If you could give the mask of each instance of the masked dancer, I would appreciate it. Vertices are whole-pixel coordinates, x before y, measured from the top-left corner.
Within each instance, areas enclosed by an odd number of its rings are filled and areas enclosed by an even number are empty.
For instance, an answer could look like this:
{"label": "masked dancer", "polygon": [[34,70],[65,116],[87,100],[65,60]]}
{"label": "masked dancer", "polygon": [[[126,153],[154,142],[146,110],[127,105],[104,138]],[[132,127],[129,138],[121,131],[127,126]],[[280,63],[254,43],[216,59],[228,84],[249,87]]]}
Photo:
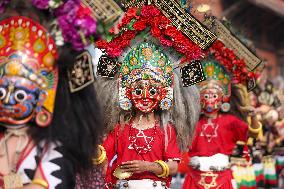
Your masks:
{"label": "masked dancer", "polygon": [[[237,141],[241,141],[246,142],[249,135],[256,137],[261,129],[261,125],[256,118],[254,113],[254,109],[250,107],[247,101],[248,95],[245,83],[255,76],[246,67],[246,62],[236,56],[234,51],[224,45],[232,45],[226,43],[233,38],[224,38],[231,35],[222,23],[213,18],[215,28],[221,40],[217,40],[209,49],[209,55],[202,63],[204,72],[206,76],[207,80],[198,84],[200,92],[200,99],[202,114],[196,127],[195,137],[189,150],[190,161],[189,165],[190,169],[182,189],[211,189],[222,188],[226,189],[233,188],[232,183],[232,174],[229,165],[229,157],[232,153]],[[232,113],[228,113],[231,107],[241,114]],[[231,93],[238,100],[230,102]],[[249,125],[246,121],[249,116]]]}
{"label": "masked dancer", "polygon": [[46,188],[51,189],[75,188],[75,174],[80,170],[86,169],[92,164],[92,160],[97,150],[96,145],[101,125],[100,115],[95,96],[94,88],[90,87],[72,94],[69,89],[69,81],[66,70],[74,64],[76,52],[66,47],[57,48],[55,42],[45,27],[38,22],[46,24],[49,17],[36,10],[30,1],[12,1],[1,16],[0,27],[0,113],[0,188],[9,189],[19,188],[28,189]]}
{"label": "masked dancer", "polygon": [[[101,76],[111,75],[114,79],[99,78],[95,85],[99,92],[100,101],[105,110],[105,118],[108,131],[102,149],[106,154],[108,161],[108,170],[106,174],[106,188],[128,188],[132,189],[159,188],[169,188],[171,176],[177,172],[180,155],[179,146],[183,148],[188,145],[194,129],[195,122],[199,115],[199,95],[196,87],[183,87],[183,83],[179,76],[178,70],[174,71],[174,67],[178,67],[184,62],[200,59],[201,49],[181,32],[174,27],[169,19],[155,5],[144,5],[140,8],[129,8],[121,22],[117,27],[121,31],[110,42],[100,41],[95,44],[107,54],[101,57],[98,66],[98,71]],[[119,70],[117,74],[112,74],[115,69]],[[209,31],[203,27],[204,31]]]}

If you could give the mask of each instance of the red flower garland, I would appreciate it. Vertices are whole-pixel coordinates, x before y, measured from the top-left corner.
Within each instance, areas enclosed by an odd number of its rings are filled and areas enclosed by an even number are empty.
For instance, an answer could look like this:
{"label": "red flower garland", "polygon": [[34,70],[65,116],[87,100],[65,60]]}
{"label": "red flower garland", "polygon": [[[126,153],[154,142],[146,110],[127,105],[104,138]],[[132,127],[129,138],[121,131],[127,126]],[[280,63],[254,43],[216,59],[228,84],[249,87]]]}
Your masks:
{"label": "red flower garland", "polygon": [[216,60],[222,64],[227,70],[228,72],[232,74],[234,83],[246,83],[249,79],[254,78],[255,78],[255,76],[254,72],[250,72],[246,67],[246,65],[243,59],[239,59],[234,53],[233,50],[230,49],[224,46],[224,45],[221,41],[217,40],[213,43],[213,45],[208,49],[208,54],[211,53],[215,56]]}
{"label": "red flower garland", "polygon": [[139,32],[145,30],[148,26],[154,38],[158,38],[162,45],[168,47],[173,47],[180,53],[184,56],[181,63],[188,62],[193,60],[200,59],[203,55],[202,51],[199,46],[195,44],[180,31],[175,28],[171,23],[169,19],[161,13],[159,9],[152,5],[145,5],[139,9],[136,7],[128,9],[120,24],[117,26],[120,32],[112,41],[108,42],[101,40],[96,43],[98,48],[105,49],[109,56],[114,57],[120,56],[123,51],[126,47],[130,45],[131,41]]}

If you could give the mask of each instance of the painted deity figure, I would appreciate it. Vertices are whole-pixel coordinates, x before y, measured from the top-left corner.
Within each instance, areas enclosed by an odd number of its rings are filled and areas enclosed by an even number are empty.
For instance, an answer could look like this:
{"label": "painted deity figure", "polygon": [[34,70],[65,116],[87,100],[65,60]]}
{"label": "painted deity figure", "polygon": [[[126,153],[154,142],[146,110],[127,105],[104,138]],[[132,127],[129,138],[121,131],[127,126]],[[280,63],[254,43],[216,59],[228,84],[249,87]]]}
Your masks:
{"label": "painted deity figure", "polygon": [[[67,75],[67,66],[75,61],[73,51],[62,48],[60,54],[52,37],[41,24],[27,17],[19,16],[11,16],[7,14],[5,19],[0,21],[0,127],[0,188],[7,189],[21,188],[26,189],[37,189],[41,188],[58,189],[75,188],[75,174],[81,169],[88,167],[91,163],[92,158],[95,154],[95,145],[98,138],[100,123],[98,108],[91,108],[89,104],[96,106],[93,88],[87,89],[73,94],[69,93],[69,85]],[[21,6],[21,12],[28,11]],[[15,8],[13,15],[18,14]]]}

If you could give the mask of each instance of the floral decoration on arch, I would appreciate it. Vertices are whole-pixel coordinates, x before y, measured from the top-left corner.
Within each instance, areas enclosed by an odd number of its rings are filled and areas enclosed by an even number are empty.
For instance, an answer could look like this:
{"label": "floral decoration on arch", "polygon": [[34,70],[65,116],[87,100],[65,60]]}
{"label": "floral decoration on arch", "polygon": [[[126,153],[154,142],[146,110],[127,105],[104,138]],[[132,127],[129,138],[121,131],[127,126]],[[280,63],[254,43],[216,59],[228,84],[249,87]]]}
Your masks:
{"label": "floral decoration on arch", "polygon": [[[172,47],[183,56],[181,60],[181,64],[190,62],[193,60],[197,60],[203,57],[203,52],[199,46],[194,43],[188,38],[184,34],[171,24],[171,21],[165,16],[161,12],[158,8],[152,5],[145,5],[140,8],[134,7],[128,9],[121,21],[117,26],[119,33],[109,42],[101,40],[96,43],[97,47],[101,49],[105,49],[108,55],[112,57],[119,57],[123,51],[126,47],[130,46],[131,40],[135,38],[139,33],[147,28],[150,28],[151,35],[159,40],[162,45],[166,47]],[[112,28],[110,32],[114,33],[115,28]]]}
{"label": "floral decoration on arch", "polygon": [[232,82],[235,83],[245,83],[251,79],[256,78],[259,76],[255,73],[247,69],[245,61],[243,59],[239,59],[235,54],[234,51],[226,47],[220,40],[216,40],[210,48],[208,49],[207,54],[210,55],[210,54],[214,55],[215,59],[222,64],[231,75],[232,77]]}

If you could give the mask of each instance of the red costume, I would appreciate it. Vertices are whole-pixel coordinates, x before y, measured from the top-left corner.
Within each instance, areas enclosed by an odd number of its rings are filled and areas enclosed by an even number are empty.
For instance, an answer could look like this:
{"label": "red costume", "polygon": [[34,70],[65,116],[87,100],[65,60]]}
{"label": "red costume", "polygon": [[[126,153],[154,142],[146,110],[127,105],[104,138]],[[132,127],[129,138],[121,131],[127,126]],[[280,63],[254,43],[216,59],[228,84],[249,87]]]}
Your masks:
{"label": "red costume", "polygon": [[227,155],[231,155],[237,141],[247,141],[248,124],[244,122],[239,119],[235,116],[228,114],[219,114],[216,119],[212,120],[212,124],[208,124],[207,118],[204,116],[200,119],[197,125],[196,130],[195,136],[191,147],[190,148],[189,153],[190,157],[197,156],[211,156],[215,154],[220,153]]}
{"label": "red costume", "polygon": [[[117,166],[123,164],[121,163],[133,160],[141,160],[153,162],[157,160],[161,160],[165,161],[172,160],[180,160],[180,153],[177,142],[175,129],[170,125],[167,128],[168,141],[166,145],[164,129],[163,131],[157,123],[155,127],[149,129],[141,130],[132,127],[130,122],[130,124],[126,124],[122,131],[121,125],[118,124],[115,128],[107,137],[103,144],[104,148],[105,148],[107,153],[107,157],[114,157],[117,153],[119,155],[108,172],[112,170],[115,170]],[[158,181],[162,179],[150,172],[142,172],[144,173],[135,174],[130,177],[129,180],[134,180],[149,179]],[[106,182],[116,183],[117,178],[111,178],[112,174],[107,174]],[[112,158],[108,160],[111,162]],[[170,182],[170,179],[166,180]]]}
{"label": "red costume", "polygon": [[[205,116],[200,119],[197,125],[194,139],[192,145],[189,150],[189,157],[200,156],[204,156],[208,157],[219,153],[227,155],[231,155],[234,147],[237,141],[246,141],[247,138],[248,126],[247,124],[236,117],[232,115],[228,114],[219,114],[217,118],[213,120],[211,124],[208,124],[207,118]],[[220,188],[228,189],[232,188],[231,179],[232,181],[232,175],[230,169],[216,172],[205,172],[197,170],[190,168],[190,171],[185,180],[183,187],[183,189],[199,189],[206,188],[205,183],[206,183],[212,186],[211,189],[216,188]],[[204,178],[205,180],[201,179]]]}

